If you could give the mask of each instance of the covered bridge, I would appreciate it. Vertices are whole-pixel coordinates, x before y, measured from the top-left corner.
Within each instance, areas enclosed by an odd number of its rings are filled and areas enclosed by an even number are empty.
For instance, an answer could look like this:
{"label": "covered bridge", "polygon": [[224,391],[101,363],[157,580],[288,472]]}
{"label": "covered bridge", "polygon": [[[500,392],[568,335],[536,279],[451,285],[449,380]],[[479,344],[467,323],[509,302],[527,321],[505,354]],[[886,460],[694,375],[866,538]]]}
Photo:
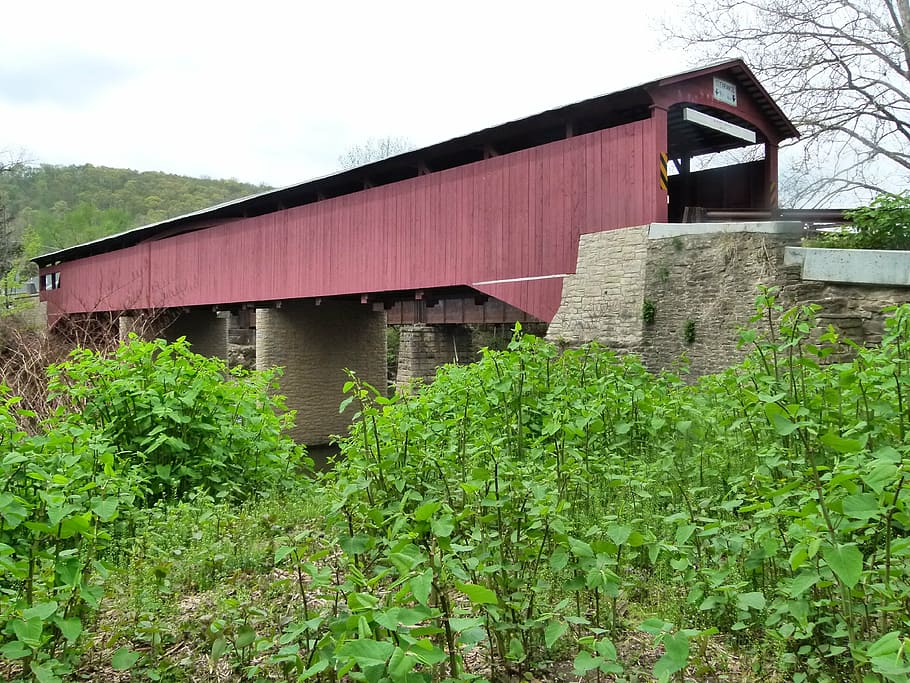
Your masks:
{"label": "covered bridge", "polygon": [[[259,309],[260,364],[287,365],[286,383],[296,383],[297,365],[314,363],[326,369],[326,376],[301,375],[300,383],[341,385],[339,367],[373,367],[359,362],[363,349],[378,342],[378,329],[387,322],[507,322],[525,318],[549,323],[559,307],[564,277],[575,272],[580,235],[631,226],[684,221],[694,208],[775,209],[778,143],[798,134],[743,61],[733,60],[576,103],[311,181],[237,200],[39,257],[42,296],[51,325],[63,316],[104,312],[127,315],[154,309],[180,309],[186,323],[179,329],[200,344],[213,334],[221,342],[214,311],[242,307]],[[689,171],[692,157],[751,145],[764,146],[762,160],[699,172]],[[312,422],[301,399],[286,387],[290,403]],[[313,435],[328,433],[314,422]],[[321,355],[327,347],[333,353],[331,362]]]}

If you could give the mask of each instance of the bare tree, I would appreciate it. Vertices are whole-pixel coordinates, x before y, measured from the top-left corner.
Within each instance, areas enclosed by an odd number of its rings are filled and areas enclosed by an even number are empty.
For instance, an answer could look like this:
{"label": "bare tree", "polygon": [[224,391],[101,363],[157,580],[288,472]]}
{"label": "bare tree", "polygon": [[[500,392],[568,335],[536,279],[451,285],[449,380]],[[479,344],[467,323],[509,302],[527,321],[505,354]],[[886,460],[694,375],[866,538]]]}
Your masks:
{"label": "bare tree", "polygon": [[835,198],[864,200],[876,194],[904,186],[910,178],[910,0],[688,0],[684,22],[665,25],[670,35],[705,58],[744,57],[803,134],[787,180],[791,186],[790,199],[798,204],[819,206]]}
{"label": "bare tree", "polygon": [[338,157],[339,164],[343,170],[350,169],[397,155],[415,149],[414,143],[403,137],[384,137],[382,138],[369,138],[363,143],[351,147]]}
{"label": "bare tree", "polygon": [[[0,187],[0,281],[0,288],[2,292],[5,307],[10,308],[10,293],[11,283],[10,272],[14,267],[18,258],[22,253],[22,247],[20,230],[15,227],[6,199],[3,195],[2,187]],[[3,149],[0,153],[0,176],[17,172],[26,167],[25,155],[21,152],[17,154]]]}

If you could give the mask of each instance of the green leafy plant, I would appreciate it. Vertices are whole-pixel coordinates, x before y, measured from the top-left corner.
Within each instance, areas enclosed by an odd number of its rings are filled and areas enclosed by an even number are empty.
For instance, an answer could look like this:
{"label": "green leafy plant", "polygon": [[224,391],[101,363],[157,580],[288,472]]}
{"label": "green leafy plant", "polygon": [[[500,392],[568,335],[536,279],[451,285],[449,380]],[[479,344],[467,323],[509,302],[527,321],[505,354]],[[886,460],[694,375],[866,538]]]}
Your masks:
{"label": "green leafy plant", "polygon": [[642,305],[642,320],[647,325],[653,324],[655,319],[656,311],[653,301],[645,299]]}
{"label": "green leafy plant", "polygon": [[682,335],[684,343],[687,345],[692,345],[696,340],[696,324],[694,320],[689,319],[684,323]]}
{"label": "green leafy plant", "polygon": [[294,414],[285,410],[282,397],[276,395],[278,371],[250,372],[239,367],[229,370],[221,360],[192,353],[185,338],[171,344],[161,340],[146,342],[133,335],[110,356],[87,349],[77,349],[65,362],[49,367],[51,397],[64,400],[78,410],[70,421],[99,431],[132,464],[145,483],[145,505],[160,499],[180,499],[199,487],[219,496],[241,497],[281,480],[302,461],[302,450],[285,434],[291,425]]}
{"label": "green leafy plant", "polygon": [[28,436],[16,428],[15,406],[18,399],[5,397],[0,412],[0,625],[0,654],[4,660],[20,662],[22,678],[46,683],[59,680],[78,653],[78,645],[91,613],[98,608],[108,568],[100,561],[100,551],[110,542],[110,528],[124,506],[129,507],[134,499],[132,483],[119,467],[112,447],[90,431],[64,422],[49,426],[41,436]]}
{"label": "green leafy plant", "polygon": [[910,250],[910,191],[896,194],[885,193],[878,196],[867,206],[845,212],[845,216],[852,224],[853,230],[826,234],[815,239],[811,246],[839,248],[897,250]]}

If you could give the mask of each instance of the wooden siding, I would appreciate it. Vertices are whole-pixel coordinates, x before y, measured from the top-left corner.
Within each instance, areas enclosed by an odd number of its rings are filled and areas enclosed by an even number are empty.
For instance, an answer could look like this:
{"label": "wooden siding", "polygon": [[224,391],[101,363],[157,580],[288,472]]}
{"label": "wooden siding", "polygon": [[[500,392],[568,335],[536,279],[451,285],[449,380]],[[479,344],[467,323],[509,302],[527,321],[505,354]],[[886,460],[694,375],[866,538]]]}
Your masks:
{"label": "wooden siding", "polygon": [[43,273],[61,272],[61,288],[44,293],[51,318],[64,313],[223,304],[462,286],[473,287],[547,322],[560,304],[560,278],[505,283],[477,284],[500,280],[574,273],[579,234],[653,222],[659,202],[657,183],[658,136],[650,118],[323,201],[182,234],[42,269]]}

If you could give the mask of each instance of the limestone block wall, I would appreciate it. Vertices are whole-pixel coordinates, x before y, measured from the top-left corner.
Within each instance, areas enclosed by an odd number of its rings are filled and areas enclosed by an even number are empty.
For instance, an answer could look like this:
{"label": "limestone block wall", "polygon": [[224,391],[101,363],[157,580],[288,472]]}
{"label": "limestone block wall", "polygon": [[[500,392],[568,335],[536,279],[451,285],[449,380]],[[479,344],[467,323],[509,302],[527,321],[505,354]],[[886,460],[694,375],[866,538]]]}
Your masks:
{"label": "limestone block wall", "polygon": [[439,325],[418,324],[401,326],[397,370],[395,381],[396,386],[403,386],[415,380],[432,381],[439,366],[456,362],[465,363],[475,360],[475,350],[473,346],[471,330],[464,325]]}
{"label": "limestone block wall", "polygon": [[873,345],[881,341],[885,316],[882,311],[883,307],[910,302],[910,252],[841,249],[799,248],[790,247],[785,251],[785,263],[792,266],[789,280],[783,288],[788,301],[822,306],[817,318],[822,325],[831,324],[843,335],[860,344]]}
{"label": "limestone block wall", "polygon": [[747,351],[737,349],[739,329],[746,324],[755,311],[754,305],[759,285],[781,285],[788,279],[783,257],[785,247],[799,242],[800,232],[708,232],[660,237],[649,240],[645,281],[645,298],[654,309],[653,323],[644,324],[644,334],[638,350],[651,370],[672,367],[683,353],[688,358],[690,373],[695,376],[716,371],[740,361]]}
{"label": "limestone block wall", "polygon": [[[845,269],[843,249],[831,257],[838,266],[835,270],[804,269],[807,258],[793,256],[793,247],[801,241],[802,231],[799,223],[761,223],[652,225],[581,236],[576,274],[565,279],[562,303],[547,335],[552,340],[574,346],[595,339],[617,350],[639,353],[650,370],[674,367],[684,353],[692,377],[719,370],[740,361],[747,351],[738,349],[738,332],[755,312],[754,304],[759,284],[779,287],[779,301],[785,308],[798,304],[818,304],[823,308],[818,315],[821,325],[832,324],[845,336],[861,344],[875,344],[882,338],[883,307],[910,301],[910,279],[907,266],[858,267]],[[835,282],[812,278],[829,270],[840,280]],[[884,273],[894,271],[893,284],[883,284]],[[860,259],[883,259],[882,254],[859,254]],[[850,282],[845,274],[855,272],[860,281]],[[649,322],[642,313],[646,307],[654,316]]]}
{"label": "limestone block wall", "polygon": [[646,259],[648,246],[648,225],[580,235],[576,273],[565,278],[561,304],[547,331],[547,339],[572,346],[595,340],[616,349],[637,350],[642,340],[641,312],[644,296]]}
{"label": "limestone block wall", "polygon": [[[576,273],[565,279],[562,303],[547,335],[552,340],[574,346],[594,339],[617,350],[639,353],[649,368],[657,370],[674,366],[685,352],[692,375],[698,375],[736,363],[744,354],[737,349],[737,331],[752,315],[758,284],[778,284],[788,276],[783,260],[784,247],[798,243],[802,232],[799,224],[774,224],[652,225],[584,235],[580,241]],[[649,309],[654,319],[646,320],[644,309]]]}
{"label": "limestone block wall", "polygon": [[345,368],[353,370],[365,381],[383,391],[386,383],[386,321],[384,312],[375,312],[368,306],[355,302],[324,300],[318,307],[311,301],[284,302],[281,308],[259,309],[256,316],[256,368],[261,369],[277,366],[285,367],[280,390],[287,398],[288,407],[297,411],[296,428],[292,435],[301,443],[315,445],[329,443],[331,435],[345,435],[354,411],[353,405],[342,415],[337,410],[344,397],[342,388],[347,379]]}
{"label": "limestone block wall", "polygon": [[886,307],[910,302],[910,287],[836,283],[794,278],[784,286],[785,301],[820,305],[822,309],[817,316],[819,324],[826,327],[830,323],[844,336],[862,345],[874,345],[881,342],[885,316],[881,310]]}

